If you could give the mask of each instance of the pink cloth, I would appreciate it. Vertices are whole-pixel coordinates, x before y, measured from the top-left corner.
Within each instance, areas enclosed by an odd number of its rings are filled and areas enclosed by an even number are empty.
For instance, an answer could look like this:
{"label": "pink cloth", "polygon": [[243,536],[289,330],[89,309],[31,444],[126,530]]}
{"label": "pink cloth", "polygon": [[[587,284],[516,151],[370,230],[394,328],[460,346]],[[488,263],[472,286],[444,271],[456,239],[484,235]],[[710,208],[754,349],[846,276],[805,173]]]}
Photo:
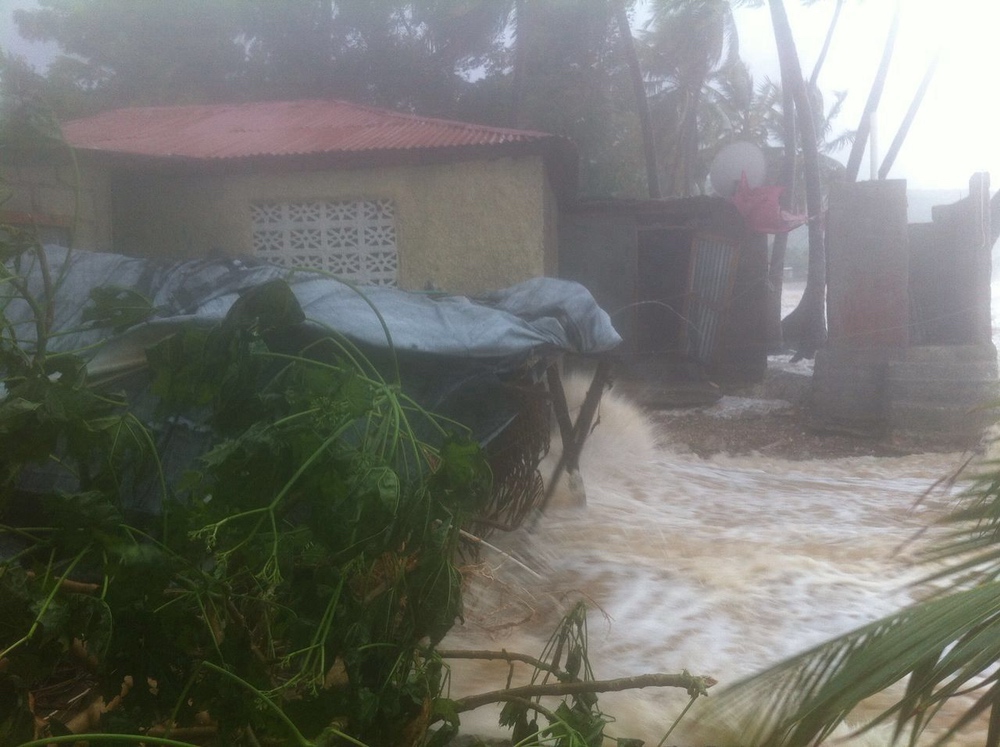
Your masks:
{"label": "pink cloth", "polygon": [[745,220],[748,229],[756,233],[773,234],[788,232],[808,221],[808,216],[792,214],[782,209],[779,201],[785,187],[777,186],[763,186],[751,188],[744,173],[738,188],[731,200]]}

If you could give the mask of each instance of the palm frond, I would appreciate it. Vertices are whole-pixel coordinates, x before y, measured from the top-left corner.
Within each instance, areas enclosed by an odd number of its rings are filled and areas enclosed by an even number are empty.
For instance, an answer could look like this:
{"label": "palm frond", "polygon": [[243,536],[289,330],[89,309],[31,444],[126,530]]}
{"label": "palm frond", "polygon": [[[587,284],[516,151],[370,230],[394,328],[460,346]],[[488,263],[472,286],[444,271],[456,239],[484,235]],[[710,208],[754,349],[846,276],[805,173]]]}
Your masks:
{"label": "palm frond", "polygon": [[[761,708],[770,716],[762,721],[753,718],[743,725],[750,743],[805,747],[830,734],[860,702],[911,676],[905,691],[895,704],[878,714],[866,728],[895,718],[897,736],[909,727],[919,732],[926,724],[922,714],[963,690],[979,690],[991,682],[980,673],[1000,657],[1000,583],[992,582],[910,607],[817,647],[733,686],[721,695],[718,707],[757,715]],[[980,699],[982,710],[1000,705],[1000,693],[990,687]],[[966,630],[967,634],[956,636],[956,630]],[[949,737],[960,724],[947,731]]]}
{"label": "palm frond", "polygon": [[1000,464],[994,462],[964,493],[956,509],[941,522],[952,530],[924,559],[943,566],[921,581],[924,587],[935,591],[920,602],[816,647],[737,684],[721,694],[717,703],[719,710],[746,714],[744,728],[749,743],[796,747],[814,744],[829,735],[861,701],[905,682],[889,706],[876,715],[863,729],[893,721],[895,741],[909,732],[911,745],[947,702],[960,695],[976,697],[952,723],[946,725],[936,744],[945,745],[957,732],[989,714],[988,747],[1000,746],[1000,583]]}

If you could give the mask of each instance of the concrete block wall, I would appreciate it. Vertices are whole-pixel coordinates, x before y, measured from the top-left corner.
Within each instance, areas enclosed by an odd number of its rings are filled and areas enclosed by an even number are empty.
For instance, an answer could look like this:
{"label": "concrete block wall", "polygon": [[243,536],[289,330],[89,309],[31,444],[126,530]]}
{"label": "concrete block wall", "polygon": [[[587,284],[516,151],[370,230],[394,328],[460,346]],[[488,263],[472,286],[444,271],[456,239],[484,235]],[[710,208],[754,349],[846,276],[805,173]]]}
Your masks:
{"label": "concrete block wall", "polygon": [[989,246],[983,246],[989,225],[986,215],[988,176],[976,175],[970,183],[970,198],[935,209],[934,223],[907,226],[905,182],[887,181],[837,185],[831,192],[828,222],[829,343],[817,353],[811,392],[811,415],[818,428],[880,434],[934,435],[967,446],[976,443],[985,428],[998,420],[1000,393],[996,349],[991,340]]}

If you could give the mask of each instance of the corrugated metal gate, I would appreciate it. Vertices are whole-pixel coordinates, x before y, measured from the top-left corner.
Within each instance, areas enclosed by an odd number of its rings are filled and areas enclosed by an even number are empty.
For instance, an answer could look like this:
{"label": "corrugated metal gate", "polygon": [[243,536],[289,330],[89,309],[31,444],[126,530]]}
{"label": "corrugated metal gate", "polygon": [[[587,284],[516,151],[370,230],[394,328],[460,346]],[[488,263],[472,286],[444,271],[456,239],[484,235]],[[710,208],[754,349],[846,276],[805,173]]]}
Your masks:
{"label": "corrugated metal gate", "polygon": [[693,238],[689,268],[688,294],[685,307],[684,346],[687,355],[703,364],[711,364],[719,351],[722,332],[730,305],[739,259],[739,244],[726,239],[704,235],[697,235]]}

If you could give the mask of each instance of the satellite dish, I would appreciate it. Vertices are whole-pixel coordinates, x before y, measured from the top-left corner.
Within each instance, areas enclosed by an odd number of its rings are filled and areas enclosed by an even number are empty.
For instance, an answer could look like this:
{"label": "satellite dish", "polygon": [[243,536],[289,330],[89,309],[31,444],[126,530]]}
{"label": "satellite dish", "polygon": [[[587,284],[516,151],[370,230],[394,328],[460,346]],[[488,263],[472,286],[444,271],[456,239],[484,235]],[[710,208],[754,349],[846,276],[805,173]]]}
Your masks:
{"label": "satellite dish", "polygon": [[709,173],[712,190],[715,194],[728,198],[734,196],[744,173],[746,176],[748,184],[751,188],[760,187],[764,182],[766,174],[766,161],[761,149],[749,142],[734,142],[722,149],[714,158]]}

